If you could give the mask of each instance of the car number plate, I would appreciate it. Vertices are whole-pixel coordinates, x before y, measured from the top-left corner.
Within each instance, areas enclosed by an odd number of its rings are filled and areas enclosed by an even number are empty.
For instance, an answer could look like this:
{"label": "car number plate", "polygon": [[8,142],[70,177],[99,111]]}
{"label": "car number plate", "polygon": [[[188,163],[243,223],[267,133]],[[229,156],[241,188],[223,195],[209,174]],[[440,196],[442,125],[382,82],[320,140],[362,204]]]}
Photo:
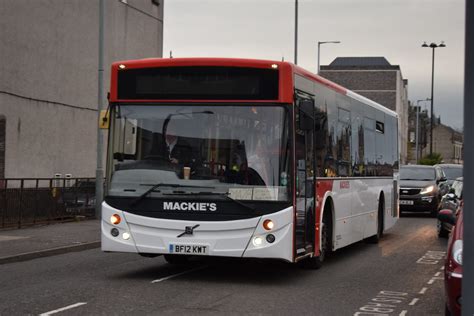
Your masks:
{"label": "car number plate", "polygon": [[412,200],[400,200],[399,203],[400,201],[400,205],[413,205],[414,203],[414,201]]}
{"label": "car number plate", "polygon": [[174,254],[180,254],[201,255],[208,255],[209,253],[209,246],[207,245],[179,244],[169,244],[169,253]]}

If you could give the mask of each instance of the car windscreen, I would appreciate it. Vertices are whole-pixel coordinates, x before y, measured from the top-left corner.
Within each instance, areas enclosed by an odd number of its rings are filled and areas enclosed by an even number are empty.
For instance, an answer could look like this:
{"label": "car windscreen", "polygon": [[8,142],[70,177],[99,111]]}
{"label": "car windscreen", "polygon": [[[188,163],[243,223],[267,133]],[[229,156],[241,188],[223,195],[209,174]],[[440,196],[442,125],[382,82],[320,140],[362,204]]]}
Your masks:
{"label": "car windscreen", "polygon": [[442,168],[445,174],[447,179],[452,180],[456,179],[463,176],[463,169],[461,168]]}
{"label": "car windscreen", "polygon": [[426,168],[402,167],[400,171],[400,180],[435,180],[436,177],[434,168]]}

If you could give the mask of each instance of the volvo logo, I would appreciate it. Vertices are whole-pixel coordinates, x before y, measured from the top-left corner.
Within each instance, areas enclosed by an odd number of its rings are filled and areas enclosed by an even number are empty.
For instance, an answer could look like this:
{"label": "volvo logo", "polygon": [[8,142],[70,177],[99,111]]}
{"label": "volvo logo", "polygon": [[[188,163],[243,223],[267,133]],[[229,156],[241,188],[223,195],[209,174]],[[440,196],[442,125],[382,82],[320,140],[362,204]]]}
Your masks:
{"label": "volvo logo", "polygon": [[194,229],[200,226],[198,223],[197,225],[190,227],[192,226],[185,226],[185,231],[177,236],[177,238],[179,238],[185,235],[193,235],[193,233]]}

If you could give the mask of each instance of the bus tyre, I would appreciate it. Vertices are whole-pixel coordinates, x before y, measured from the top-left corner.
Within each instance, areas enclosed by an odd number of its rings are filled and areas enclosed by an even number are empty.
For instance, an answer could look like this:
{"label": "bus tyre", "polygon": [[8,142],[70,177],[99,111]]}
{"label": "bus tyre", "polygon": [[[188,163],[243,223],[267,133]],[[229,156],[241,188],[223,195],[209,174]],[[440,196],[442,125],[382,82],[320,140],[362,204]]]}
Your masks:
{"label": "bus tyre", "polygon": [[[319,256],[315,256],[310,258],[307,258],[304,263],[305,267],[309,269],[318,269],[322,267],[323,262],[328,254],[331,250],[330,246],[331,244],[331,223],[329,219],[328,221],[328,216],[326,215],[322,222],[321,229],[321,243],[320,252]],[[330,213],[325,213],[328,214]]]}
{"label": "bus tyre", "polygon": [[371,237],[367,238],[367,242],[370,243],[377,244],[382,237],[383,235],[383,224],[384,204],[384,198],[382,194],[379,200],[378,214],[377,217],[377,233]]}
{"label": "bus tyre", "polygon": [[165,254],[164,257],[167,262],[167,263],[175,265],[186,264],[188,261],[189,257],[185,255],[175,255]]}

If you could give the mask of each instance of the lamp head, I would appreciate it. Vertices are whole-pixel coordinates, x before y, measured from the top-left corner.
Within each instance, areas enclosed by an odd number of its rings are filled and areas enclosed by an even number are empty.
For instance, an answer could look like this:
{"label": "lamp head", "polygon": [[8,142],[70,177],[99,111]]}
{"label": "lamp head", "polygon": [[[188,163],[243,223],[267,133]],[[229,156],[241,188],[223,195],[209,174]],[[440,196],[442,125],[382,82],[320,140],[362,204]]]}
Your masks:
{"label": "lamp head", "polygon": [[426,40],[422,45],[422,47],[429,47],[426,42]]}

